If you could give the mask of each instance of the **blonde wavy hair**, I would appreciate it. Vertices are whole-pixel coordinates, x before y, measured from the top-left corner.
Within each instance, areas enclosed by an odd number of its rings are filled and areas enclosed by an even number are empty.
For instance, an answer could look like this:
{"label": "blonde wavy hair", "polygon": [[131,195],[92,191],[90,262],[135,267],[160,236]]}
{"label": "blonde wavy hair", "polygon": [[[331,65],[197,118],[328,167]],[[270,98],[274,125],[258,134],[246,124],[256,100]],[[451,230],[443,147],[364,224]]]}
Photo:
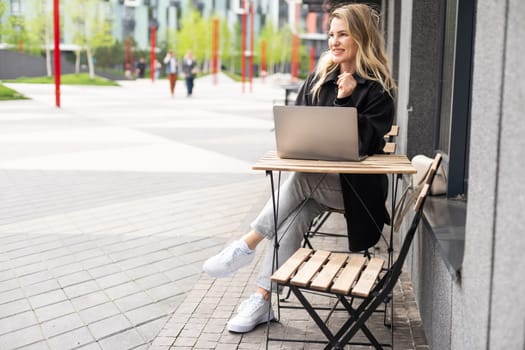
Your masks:
{"label": "blonde wavy hair", "polygon": [[[384,50],[384,42],[380,27],[380,22],[379,13],[367,5],[354,3],[335,8],[330,15],[329,21],[331,22],[334,18],[340,19],[345,23],[351,37],[356,43],[358,48],[356,54],[356,72],[362,77],[368,80],[376,81],[381,84],[384,90],[392,96],[395,92],[396,86],[395,82],[391,76],[388,59]],[[318,79],[311,89],[314,98],[318,98],[320,89],[329,74],[336,70],[340,66],[332,61],[332,57],[329,50],[322,54],[317,65],[316,74]]]}

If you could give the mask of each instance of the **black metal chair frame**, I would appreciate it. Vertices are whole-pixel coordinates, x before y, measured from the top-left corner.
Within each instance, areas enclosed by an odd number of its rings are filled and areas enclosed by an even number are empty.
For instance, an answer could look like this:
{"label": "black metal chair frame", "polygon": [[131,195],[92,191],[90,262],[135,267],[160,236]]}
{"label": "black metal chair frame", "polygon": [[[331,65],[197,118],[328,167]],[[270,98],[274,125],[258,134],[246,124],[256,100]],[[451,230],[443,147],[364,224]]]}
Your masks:
{"label": "black metal chair frame", "polygon": [[[311,223],[308,231],[303,234],[303,247],[314,249],[310,241],[315,235],[334,237],[346,237],[346,234],[323,232],[319,231],[329,217],[334,212],[344,214],[337,210],[330,208],[328,208],[317,216]],[[381,238],[385,243],[387,247],[388,261],[388,266],[391,266],[393,259],[393,238],[394,230],[393,223],[397,212],[396,197],[398,189],[398,184],[401,178],[401,174],[392,174],[391,185],[392,189],[391,202],[391,208],[389,241],[382,232],[381,234]],[[385,314],[383,322],[385,326],[393,326],[387,322],[387,311],[388,303],[394,299],[390,297],[385,303],[384,310],[377,310]],[[279,299],[280,302],[286,302],[289,298],[293,290],[290,288],[285,296]],[[367,250],[362,252],[364,256],[370,259],[374,254]],[[392,318],[393,314],[394,306],[392,302],[390,307]],[[280,307],[281,308],[288,308],[286,307]]]}
{"label": "black metal chair frame", "polygon": [[[266,171],[266,175],[270,177],[272,200],[274,215],[274,223],[275,231],[277,232],[278,213],[279,209],[278,205],[279,201],[280,193],[281,171],[279,171],[277,186],[275,186],[274,179],[272,171]],[[395,177],[393,173],[392,178],[392,183],[391,185],[393,190],[391,198],[391,202],[392,218],[395,214],[395,206],[398,183],[402,175],[398,173]],[[393,324],[387,324],[387,309],[389,302],[392,317],[393,317],[394,307],[393,299],[391,296],[385,299],[385,305],[383,310],[378,310],[376,311],[384,313],[384,326],[391,326],[392,332],[393,332]],[[276,266],[279,266],[278,261],[278,252],[280,244],[277,233],[274,237],[274,256],[272,262],[272,271],[276,271]],[[388,243],[387,241],[388,266],[392,266],[393,256],[393,226],[390,229],[390,238]],[[280,320],[280,312],[281,308],[295,308],[292,306],[281,306],[280,301],[286,301],[293,289],[289,289],[288,294],[285,298],[281,299],[277,298],[278,308],[278,314],[277,319]],[[313,188],[312,193],[316,191],[319,184],[321,183],[322,178],[317,185]],[[370,257],[369,251],[363,251],[364,256]],[[299,212],[306,203],[306,200],[301,206],[298,211]],[[269,335],[269,322],[267,328],[267,338]],[[333,311],[337,310],[336,305],[330,310]],[[292,224],[295,218],[292,218],[290,225]],[[270,306],[272,298],[270,293]],[[270,308],[268,311],[268,316],[270,316]],[[381,234],[382,238],[386,241],[382,233]],[[354,187],[349,183],[348,183],[352,189]],[[393,333],[392,334],[392,343],[393,341]],[[278,339],[269,339],[272,340],[280,340]],[[370,213],[368,214],[372,217]]]}
{"label": "black metal chair frame", "polygon": [[[349,314],[349,318],[336,332],[332,332],[316,310],[326,310],[326,308],[317,308],[312,305],[305,296],[305,292],[309,291],[308,287],[300,287],[285,283],[289,287],[325,336],[328,341],[281,338],[270,338],[270,325],[268,321],[266,348],[270,341],[277,341],[311,343],[327,343],[325,349],[343,349],[345,345],[371,345],[378,350],[384,347],[394,347],[392,334],[391,344],[380,343],[367,327],[366,322],[377,309],[382,304],[389,300],[400,275],[414,237],[416,233],[423,213],[423,207],[436,171],[441,161],[441,156],[437,154],[427,174],[425,183],[414,206],[415,213],[408,231],[403,241],[396,261],[388,264],[387,268],[383,270],[382,276],[372,290],[368,297],[363,298],[334,293],[316,292],[330,296],[335,296]],[[350,341],[360,329],[371,343],[351,343]],[[361,302],[356,308],[352,305],[354,298],[359,298]]]}

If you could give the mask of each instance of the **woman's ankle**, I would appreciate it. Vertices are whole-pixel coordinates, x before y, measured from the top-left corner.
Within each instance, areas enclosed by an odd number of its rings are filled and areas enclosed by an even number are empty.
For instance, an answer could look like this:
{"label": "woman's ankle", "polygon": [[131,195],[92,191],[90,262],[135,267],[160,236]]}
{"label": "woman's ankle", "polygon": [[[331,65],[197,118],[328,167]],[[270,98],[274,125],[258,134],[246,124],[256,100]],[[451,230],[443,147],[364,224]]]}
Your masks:
{"label": "woman's ankle", "polygon": [[243,236],[242,238],[250,250],[255,250],[257,246],[264,238],[264,236],[255,231],[250,231],[250,232]]}
{"label": "woman's ankle", "polygon": [[269,300],[270,296],[270,291],[267,290],[261,287],[258,287],[256,291],[256,293],[261,294],[263,296],[264,300]]}

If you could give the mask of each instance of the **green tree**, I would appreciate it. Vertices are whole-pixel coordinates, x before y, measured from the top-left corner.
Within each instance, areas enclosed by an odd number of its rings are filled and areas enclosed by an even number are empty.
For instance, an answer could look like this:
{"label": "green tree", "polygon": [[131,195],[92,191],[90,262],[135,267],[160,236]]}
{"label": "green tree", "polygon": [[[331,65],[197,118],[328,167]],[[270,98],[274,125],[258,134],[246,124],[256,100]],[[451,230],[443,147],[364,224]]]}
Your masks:
{"label": "green tree", "polygon": [[261,42],[264,40],[266,43],[266,56],[267,70],[273,73],[275,62],[276,62],[275,57],[272,53],[274,50],[276,45],[275,40],[277,33],[274,28],[273,22],[270,20],[268,20],[265,25],[262,29],[258,38],[255,49],[256,52],[255,61],[260,67],[262,58],[261,47]]}
{"label": "green tree", "polygon": [[230,72],[234,73],[237,72],[240,74],[241,68],[241,61],[242,41],[241,28],[241,24],[235,21],[234,28],[232,38],[230,42],[232,50],[230,57]]}
{"label": "green tree", "polygon": [[259,65],[261,62],[261,54],[260,50],[261,44],[261,40],[266,40],[266,59],[268,72],[283,72],[286,63],[289,63],[291,59],[291,50],[292,34],[289,26],[284,26],[277,32],[272,21],[267,21],[265,26],[263,28],[257,41],[256,49],[256,61]]}
{"label": "green tree", "polygon": [[170,35],[170,42],[168,43],[168,47],[178,53],[178,56],[183,56],[187,51],[191,50],[196,60],[203,63],[205,70],[208,70],[209,65],[209,61],[211,57],[211,27],[212,29],[211,19],[204,19],[196,9],[190,7],[187,14],[184,15],[181,21],[180,30],[176,31],[176,35]]}
{"label": "green tree", "polygon": [[111,21],[104,17],[100,7],[107,4],[96,0],[75,0],[66,2],[66,14],[72,20],[73,24],[72,28],[73,32],[73,41],[78,47],[76,54],[76,71],[79,72],[80,68],[80,54],[84,49],[86,54],[90,78],[94,78],[95,74],[94,69],[93,58],[96,52],[97,48],[111,46],[114,41],[111,31]]}
{"label": "green tree", "polygon": [[116,40],[112,46],[102,47],[98,48],[96,54],[96,66],[100,68],[100,67],[114,69],[120,69],[124,60],[124,47],[123,43]]}
{"label": "green tree", "polygon": [[9,15],[7,18],[7,23],[3,27],[3,38],[5,42],[14,46],[23,45],[28,42],[28,38],[25,17],[20,15]]}
{"label": "green tree", "polygon": [[219,42],[220,58],[220,66],[224,62],[228,62],[232,56],[233,46],[234,48],[233,38],[231,33],[227,22],[224,18],[220,18],[219,33],[219,38],[220,44]]}
{"label": "green tree", "polygon": [[7,10],[7,2],[1,1],[0,4],[0,42],[4,42],[3,37],[5,35],[4,30],[5,25],[3,23],[2,19],[6,10]]}
{"label": "green tree", "polygon": [[43,46],[45,51],[46,65],[46,72],[47,76],[52,76],[51,65],[51,51],[50,46],[52,42],[51,37],[53,32],[52,23],[52,14],[48,6],[49,0],[33,0],[31,4],[32,8],[35,10],[36,16],[28,21],[27,25],[28,37],[28,50],[31,52],[40,54]]}
{"label": "green tree", "polygon": [[291,59],[292,37],[292,32],[290,27],[287,25],[281,28],[278,34],[277,38],[278,38],[277,42],[278,50],[273,54],[279,55],[280,52],[280,59],[276,61],[280,62],[279,72],[284,72],[285,64],[290,63]]}

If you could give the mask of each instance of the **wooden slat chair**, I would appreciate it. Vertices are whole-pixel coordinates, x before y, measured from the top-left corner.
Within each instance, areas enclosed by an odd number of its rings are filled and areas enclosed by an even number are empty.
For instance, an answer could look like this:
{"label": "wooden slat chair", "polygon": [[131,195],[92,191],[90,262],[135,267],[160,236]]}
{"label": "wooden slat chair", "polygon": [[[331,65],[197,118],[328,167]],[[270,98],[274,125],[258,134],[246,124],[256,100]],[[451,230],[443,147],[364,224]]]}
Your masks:
{"label": "wooden slat chair", "polygon": [[[423,206],[436,172],[441,161],[441,157],[438,153],[431,165],[424,184],[414,205],[414,216],[410,227],[403,241],[397,258],[390,267],[385,266],[385,261],[380,258],[367,259],[362,256],[301,248],[292,255],[271,277],[272,281],[280,285],[288,286],[315,322],[327,339],[325,349],[343,349],[346,344],[354,344],[363,345],[363,343],[349,343],[360,329],[369,341],[366,345],[372,345],[376,349],[381,349],[385,346],[393,346],[393,335],[391,340],[391,344],[379,342],[366,324],[373,312],[390,298],[393,289],[398,280],[412,241],[416,233],[422,214]],[[307,298],[307,291],[315,291],[328,296],[335,296],[348,313],[348,318],[340,328],[332,331]],[[268,332],[267,341],[320,342],[319,340],[303,339],[282,339],[272,338]],[[354,299],[358,299],[362,302],[353,305]]]}
{"label": "wooden slat chair", "polygon": [[[313,220],[311,225],[308,231],[304,233],[303,242],[303,247],[308,247],[313,249],[310,239],[316,235],[338,237],[345,237],[347,234],[341,234],[321,231],[321,229],[328,219],[332,214],[339,214],[344,215],[344,210],[340,209],[331,208],[327,208]],[[393,125],[388,133],[384,135],[385,141],[387,142],[383,150],[386,154],[391,154],[395,153],[396,147],[395,139],[399,134],[399,125]]]}
{"label": "wooden slat chair", "polygon": [[388,133],[384,136],[386,143],[383,149],[384,152],[388,154],[394,154],[396,150],[396,146],[395,139],[399,134],[399,126],[397,125],[393,125]]}

